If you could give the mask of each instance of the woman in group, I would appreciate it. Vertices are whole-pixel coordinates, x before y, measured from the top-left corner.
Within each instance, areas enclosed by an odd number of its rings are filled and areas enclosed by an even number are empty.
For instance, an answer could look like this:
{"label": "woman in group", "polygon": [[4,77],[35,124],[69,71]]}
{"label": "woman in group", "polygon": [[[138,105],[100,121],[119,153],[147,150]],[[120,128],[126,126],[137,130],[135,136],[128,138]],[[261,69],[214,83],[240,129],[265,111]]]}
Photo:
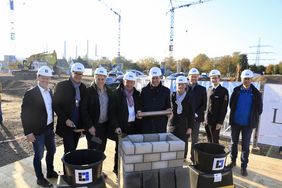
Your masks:
{"label": "woman in group", "polygon": [[186,89],[188,82],[187,78],[184,76],[178,76],[176,79],[176,92],[171,93],[171,100],[173,112],[173,116],[170,121],[170,125],[172,129],[172,133],[180,139],[185,142],[185,146],[184,157],[186,160],[188,149],[188,139],[190,135],[192,132],[192,128],[194,124],[194,111],[192,103],[191,96],[187,95]]}

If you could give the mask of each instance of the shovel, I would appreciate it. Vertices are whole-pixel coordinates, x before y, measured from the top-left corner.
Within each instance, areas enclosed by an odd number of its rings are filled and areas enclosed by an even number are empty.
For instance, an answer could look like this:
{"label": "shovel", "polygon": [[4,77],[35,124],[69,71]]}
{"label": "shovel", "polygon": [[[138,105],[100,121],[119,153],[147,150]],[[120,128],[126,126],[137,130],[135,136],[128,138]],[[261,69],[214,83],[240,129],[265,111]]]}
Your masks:
{"label": "shovel", "polygon": [[[91,139],[91,141],[98,144],[102,144],[102,140],[98,137],[94,135],[93,135]],[[82,132],[86,131],[83,129],[74,129],[73,131],[77,133],[81,133],[82,135]]]}

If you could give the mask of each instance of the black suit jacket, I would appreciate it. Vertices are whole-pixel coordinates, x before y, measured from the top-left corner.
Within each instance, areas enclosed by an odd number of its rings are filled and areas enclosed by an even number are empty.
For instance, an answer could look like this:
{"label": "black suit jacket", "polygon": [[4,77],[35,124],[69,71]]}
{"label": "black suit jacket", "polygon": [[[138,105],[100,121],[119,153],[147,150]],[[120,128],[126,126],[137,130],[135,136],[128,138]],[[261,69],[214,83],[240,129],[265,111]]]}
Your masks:
{"label": "black suit jacket", "polygon": [[[22,125],[24,130],[24,134],[27,135],[31,133],[35,135],[39,135],[43,133],[47,127],[47,119],[48,117],[43,97],[40,90],[38,86],[35,87],[27,91],[24,96],[21,108],[21,117]],[[51,90],[50,91],[51,98],[53,98]],[[51,126],[52,130],[53,128],[53,123]]]}
{"label": "black suit jacket", "polygon": [[229,99],[228,90],[220,85],[219,85],[214,92],[212,87],[209,88],[207,92],[207,111],[205,121],[205,123],[212,126],[216,126],[216,124],[223,124],[227,111],[228,103]]}
{"label": "black suit jacket", "polygon": [[[114,128],[120,127],[121,128],[123,132],[127,133],[125,129],[128,123],[128,107],[126,97],[123,92],[124,88],[124,86],[122,82],[118,87],[113,93],[113,107],[112,120]],[[134,88],[133,95],[135,113],[136,112],[140,109],[140,92],[138,91]],[[139,122],[139,121],[136,117],[135,119],[135,123]],[[135,124],[135,126],[139,126],[137,125]]]}
{"label": "black suit jacket", "polygon": [[[63,137],[65,133],[72,132],[74,128],[73,128],[66,126],[66,123],[65,123],[67,119],[71,119],[71,115],[73,108],[75,104],[75,96],[76,94],[75,89],[70,79],[58,83],[55,89],[53,106],[54,110],[58,117],[57,121],[56,132],[59,136]],[[79,106],[79,111],[80,111],[84,94],[86,89],[86,87],[82,82],[79,88],[81,98]],[[77,124],[76,123],[77,128],[82,128],[82,119],[80,114],[79,116],[79,120]]]}
{"label": "black suit jacket", "polygon": [[[81,116],[83,120],[83,125],[84,129],[88,131],[89,128],[93,126],[96,127],[97,127],[100,115],[100,108],[99,95],[97,91],[97,86],[92,84],[91,86],[86,89],[83,101],[82,100],[81,112]],[[109,99],[108,104],[108,123],[112,122],[111,121],[112,103],[112,93],[111,91],[107,86],[106,89],[108,96]]]}
{"label": "black suit jacket", "polygon": [[182,102],[182,112],[181,114],[177,114],[177,107],[178,105],[176,103],[176,92],[173,92],[171,95],[171,99],[173,115],[171,119],[170,120],[170,126],[175,126],[179,131],[180,132],[184,134],[185,136],[188,128],[193,128],[194,126],[194,110],[193,106],[192,97],[187,93]]}
{"label": "black suit jacket", "polygon": [[191,86],[187,87],[189,88],[187,92],[192,98],[193,100],[193,105],[195,113],[199,116],[194,119],[198,122],[203,122],[204,120],[204,115],[207,105],[207,95],[206,88],[202,86],[197,84],[196,86],[195,84],[193,91]]}

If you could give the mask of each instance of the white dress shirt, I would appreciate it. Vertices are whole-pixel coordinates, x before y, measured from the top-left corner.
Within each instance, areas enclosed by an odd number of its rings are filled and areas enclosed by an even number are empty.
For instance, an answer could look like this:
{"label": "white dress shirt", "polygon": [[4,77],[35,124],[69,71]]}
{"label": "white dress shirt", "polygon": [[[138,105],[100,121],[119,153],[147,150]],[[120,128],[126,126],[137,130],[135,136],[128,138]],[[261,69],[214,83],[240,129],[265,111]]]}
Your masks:
{"label": "white dress shirt", "polygon": [[129,106],[128,101],[127,99],[128,113],[128,122],[132,122],[135,121],[135,110],[134,105],[131,107]]}
{"label": "white dress shirt", "polygon": [[47,113],[47,125],[51,124],[53,121],[52,100],[50,93],[50,90],[48,90],[50,89],[46,90],[39,85],[38,86],[41,92],[45,105],[45,106]]}

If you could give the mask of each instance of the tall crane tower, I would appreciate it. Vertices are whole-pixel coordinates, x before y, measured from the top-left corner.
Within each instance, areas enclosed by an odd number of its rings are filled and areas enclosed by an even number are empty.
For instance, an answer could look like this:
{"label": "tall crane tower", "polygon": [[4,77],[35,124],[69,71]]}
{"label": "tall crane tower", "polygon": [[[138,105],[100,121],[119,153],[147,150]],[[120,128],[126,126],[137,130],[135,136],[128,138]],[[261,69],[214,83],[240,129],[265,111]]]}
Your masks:
{"label": "tall crane tower", "polygon": [[[173,0],[170,0],[170,9],[167,13],[167,14],[169,13],[171,14],[170,19],[170,33],[169,50],[169,55],[172,60],[173,58],[174,38],[174,24],[175,10],[178,9],[186,7],[189,7],[193,5],[204,3],[212,0],[201,0],[193,2],[186,4],[181,5],[174,7],[172,1]],[[179,74],[180,70],[180,66],[177,62],[177,71]]]}
{"label": "tall crane tower", "polygon": [[118,12],[114,10],[109,6],[105,3],[103,1],[99,0],[104,6],[117,16],[118,16],[118,51],[117,56],[118,56],[117,60],[117,64],[121,63],[120,52],[120,40],[121,36],[120,38],[121,30],[121,16],[119,12],[118,14]]}

